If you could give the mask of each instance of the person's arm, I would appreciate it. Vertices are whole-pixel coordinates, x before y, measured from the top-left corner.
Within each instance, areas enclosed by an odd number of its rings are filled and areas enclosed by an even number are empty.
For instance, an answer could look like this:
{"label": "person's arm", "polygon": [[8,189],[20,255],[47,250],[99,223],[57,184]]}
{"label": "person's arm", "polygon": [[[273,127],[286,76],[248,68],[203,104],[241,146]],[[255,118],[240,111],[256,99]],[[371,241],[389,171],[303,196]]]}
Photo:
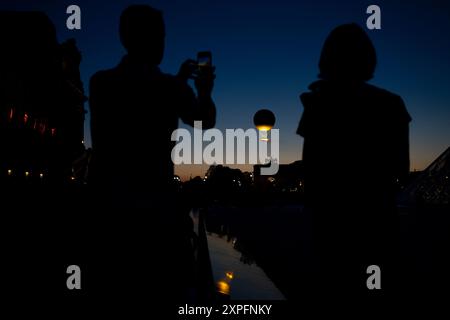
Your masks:
{"label": "person's arm", "polygon": [[179,84],[180,92],[179,111],[180,117],[183,122],[191,126],[194,126],[194,121],[202,121],[202,129],[208,129],[215,126],[216,118],[216,108],[211,96],[215,77],[213,68],[211,68],[209,73],[203,73],[195,79],[195,85],[197,92],[196,96],[187,82],[193,71],[192,69],[195,62],[191,60],[188,60],[181,66],[180,71],[176,77]]}
{"label": "person's arm", "polygon": [[404,181],[408,177],[410,168],[409,145],[409,123],[411,120],[411,118],[407,111],[403,101],[399,96],[397,104],[399,112],[398,119],[398,124],[395,131],[394,144],[394,150],[396,150],[396,156],[395,175],[400,181]]}
{"label": "person's arm", "polygon": [[310,93],[302,93],[300,96],[300,100],[302,103],[304,108],[303,109],[303,113],[300,119],[297,129],[296,133],[304,138],[307,130],[306,129],[307,119],[309,118],[307,110],[310,108],[306,107],[309,105],[309,99]]}
{"label": "person's arm", "polygon": [[403,123],[399,129],[397,133],[398,135],[396,140],[397,144],[397,158],[396,175],[400,181],[405,180],[408,176],[410,168],[409,147],[409,123]]}

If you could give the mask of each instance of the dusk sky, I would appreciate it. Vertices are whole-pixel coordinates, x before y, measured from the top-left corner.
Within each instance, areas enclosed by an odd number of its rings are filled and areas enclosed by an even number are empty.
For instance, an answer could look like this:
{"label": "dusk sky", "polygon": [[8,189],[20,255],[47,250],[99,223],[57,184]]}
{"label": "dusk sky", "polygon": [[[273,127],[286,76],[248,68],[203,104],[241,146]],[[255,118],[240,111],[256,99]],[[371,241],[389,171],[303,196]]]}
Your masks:
{"label": "dusk sky", "polygon": [[[0,5],[1,9],[45,11],[56,26],[59,42],[74,37],[82,53],[81,76],[87,91],[90,76],[99,70],[110,68],[118,63],[125,52],[119,41],[118,24],[121,11],[129,4],[146,3],[163,11],[166,24],[166,52],[161,68],[165,73],[176,73],[181,63],[188,58],[195,58],[198,51],[211,50],[217,75],[213,96],[218,110],[217,128],[251,128],[254,113],[261,108],[272,109],[277,119],[275,127],[280,129],[280,163],[288,163],[301,159],[302,140],[295,132],[303,110],[298,97],[317,78],[319,57],[324,40],[332,28],[344,23],[355,22],[365,27],[367,6],[373,4],[381,6],[381,30],[368,31],[377,51],[378,65],[372,83],[401,95],[413,119],[410,127],[411,169],[423,169],[450,145],[450,42],[447,37],[450,32],[450,3],[446,1],[345,1],[325,0],[303,1],[299,0],[255,1],[241,0],[203,1],[82,1],[65,1],[4,1]],[[71,4],[80,5],[82,12],[82,29],[77,32],[66,29],[66,7]],[[183,178],[203,174],[207,166],[184,166],[176,170]],[[89,114],[86,123],[86,144],[90,145]],[[331,160],[338,155],[329,155]]]}

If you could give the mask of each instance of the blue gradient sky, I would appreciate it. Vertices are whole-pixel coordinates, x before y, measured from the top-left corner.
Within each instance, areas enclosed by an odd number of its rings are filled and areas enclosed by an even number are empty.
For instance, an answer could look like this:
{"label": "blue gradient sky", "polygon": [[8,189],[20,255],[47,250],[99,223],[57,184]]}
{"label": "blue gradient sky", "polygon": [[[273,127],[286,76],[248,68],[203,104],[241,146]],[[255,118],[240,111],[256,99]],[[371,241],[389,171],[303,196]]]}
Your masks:
{"label": "blue gradient sky", "polygon": [[[166,54],[161,67],[164,72],[176,73],[180,64],[187,58],[195,58],[197,51],[208,49],[213,52],[213,61],[217,68],[217,77],[214,96],[218,110],[217,128],[251,128],[253,114],[262,107],[269,108],[276,114],[281,140],[281,163],[288,163],[301,158],[302,139],[295,132],[302,110],[298,97],[317,76],[318,71],[317,64],[324,39],[334,27],[342,23],[355,22],[365,26],[367,5],[377,3],[382,9],[382,30],[368,31],[377,50],[378,66],[372,83],[397,93],[402,96],[413,119],[411,126],[411,169],[423,169],[450,145],[450,43],[447,38],[450,31],[450,5],[448,1],[376,1],[343,1],[325,0],[303,1],[299,0],[255,1],[242,0],[214,1],[156,1],[139,1],[163,10],[167,29]],[[59,42],[74,36],[83,55],[81,67],[82,79],[87,89],[90,76],[98,70],[109,68],[116,65],[124,53],[118,38],[118,24],[120,13],[131,1],[2,1],[0,9],[37,10],[45,11],[57,27]],[[82,31],[70,31],[65,28],[66,6],[77,3],[82,9]],[[206,166],[184,166],[176,171],[183,176],[202,174]],[[86,126],[86,139],[89,144],[88,120]]]}

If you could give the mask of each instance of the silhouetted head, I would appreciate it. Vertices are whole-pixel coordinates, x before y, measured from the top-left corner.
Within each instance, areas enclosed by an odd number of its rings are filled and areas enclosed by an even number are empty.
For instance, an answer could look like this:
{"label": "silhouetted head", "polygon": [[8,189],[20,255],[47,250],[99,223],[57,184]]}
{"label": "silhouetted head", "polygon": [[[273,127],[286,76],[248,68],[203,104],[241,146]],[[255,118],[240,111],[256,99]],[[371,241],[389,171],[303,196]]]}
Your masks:
{"label": "silhouetted head", "polygon": [[319,77],[323,79],[334,80],[365,81],[370,80],[373,76],[376,65],[376,54],[374,46],[366,33],[361,27],[354,23],[352,24],[346,24],[339,26],[332,31],[326,40],[323,47],[320,59],[319,66],[320,72]]}
{"label": "silhouetted head", "polygon": [[120,19],[120,27],[119,29],[121,42],[128,52],[131,57],[156,65],[161,63],[164,51],[165,29],[162,12],[147,5],[131,5],[122,12]]}

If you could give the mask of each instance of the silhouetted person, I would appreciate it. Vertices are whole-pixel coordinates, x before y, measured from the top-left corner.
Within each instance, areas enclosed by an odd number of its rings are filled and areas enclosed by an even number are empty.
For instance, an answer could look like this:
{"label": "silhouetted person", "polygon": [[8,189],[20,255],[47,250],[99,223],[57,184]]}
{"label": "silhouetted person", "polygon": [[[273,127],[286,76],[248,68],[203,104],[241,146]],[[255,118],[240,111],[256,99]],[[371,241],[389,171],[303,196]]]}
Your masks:
{"label": "silhouetted person", "polygon": [[109,187],[130,190],[129,196],[164,189],[173,181],[173,164],[171,160],[171,151],[174,144],[171,140],[171,134],[178,126],[178,119],[193,126],[194,120],[203,120],[203,128],[211,128],[215,123],[215,107],[211,97],[213,82],[213,74],[206,75],[196,80],[197,97],[187,83],[188,78],[192,72],[192,61],[188,61],[183,64],[178,75],[174,76],[162,73],[158,67],[163,57],[165,33],[164,23],[161,13],[150,6],[130,6],[122,14],[120,21],[120,39],[128,53],[115,68],[97,73],[91,78],[90,89],[91,129],[93,149],[93,166],[91,170],[93,182],[97,182]]}
{"label": "silhouetted person", "polygon": [[382,287],[385,291],[391,289],[390,277],[393,265],[392,256],[396,245],[394,236],[396,232],[395,192],[398,179],[406,177],[409,171],[409,155],[408,126],[411,119],[400,96],[366,83],[373,75],[376,64],[375,50],[367,34],[357,24],[345,24],[334,29],[325,41],[319,63],[320,79],[309,86],[310,91],[300,95],[304,110],[297,133],[304,137],[303,157],[305,166],[305,189],[307,204],[313,215],[314,248],[318,265],[315,286],[324,294],[328,291],[344,291],[351,293],[366,291],[367,267],[373,264],[381,266],[382,275]]}
{"label": "silhouetted person", "polygon": [[158,66],[163,58],[165,37],[165,28],[161,12],[147,5],[133,5],[124,10],[120,19],[120,39],[127,52],[118,66],[112,69],[98,72],[91,78],[90,89],[91,130],[93,151],[90,172],[90,180],[96,196],[104,200],[100,205],[122,210],[118,218],[111,218],[109,213],[105,220],[117,219],[116,223],[119,227],[111,237],[115,240],[125,233],[131,251],[136,250],[135,254],[126,252],[132,259],[126,268],[137,267],[138,281],[144,281],[150,272],[148,267],[163,266],[157,269],[163,273],[149,279],[153,291],[155,282],[162,281],[167,283],[164,289],[174,292],[181,283],[170,282],[179,275],[168,272],[178,263],[176,273],[184,267],[182,279],[193,279],[189,261],[182,260],[182,256],[189,260],[185,234],[190,234],[186,205],[176,198],[172,190],[174,168],[171,158],[171,151],[174,144],[171,140],[172,133],[178,126],[179,119],[192,126],[195,120],[203,120],[203,128],[209,128],[215,125],[215,106],[211,97],[214,77],[212,68],[195,79],[196,95],[187,82],[195,67],[194,62],[190,59],[182,65],[177,76],[163,73]]}

